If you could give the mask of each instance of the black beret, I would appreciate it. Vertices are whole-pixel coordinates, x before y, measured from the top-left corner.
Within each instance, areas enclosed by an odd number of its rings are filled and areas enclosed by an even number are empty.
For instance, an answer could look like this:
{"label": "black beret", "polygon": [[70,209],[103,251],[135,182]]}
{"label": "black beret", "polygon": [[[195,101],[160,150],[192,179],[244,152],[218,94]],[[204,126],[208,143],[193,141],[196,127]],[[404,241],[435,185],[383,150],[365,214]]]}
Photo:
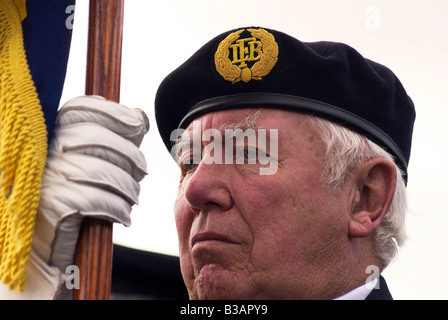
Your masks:
{"label": "black beret", "polygon": [[409,161],[415,112],[414,105],[399,80],[391,70],[382,65],[365,58],[354,49],[346,44],[326,41],[318,42],[302,42],[284,33],[264,28],[252,27],[237,29],[223,33],[210,41],[201,48],[189,59],[165,78],[157,91],[155,102],[155,113],[158,129],[168,150],[173,146],[169,136],[173,130],[187,127],[195,118],[206,113],[227,109],[255,107],[281,108],[319,116],[340,124],[362,134],[385,149],[395,157],[396,164],[403,170],[405,180],[407,180],[407,166]]}

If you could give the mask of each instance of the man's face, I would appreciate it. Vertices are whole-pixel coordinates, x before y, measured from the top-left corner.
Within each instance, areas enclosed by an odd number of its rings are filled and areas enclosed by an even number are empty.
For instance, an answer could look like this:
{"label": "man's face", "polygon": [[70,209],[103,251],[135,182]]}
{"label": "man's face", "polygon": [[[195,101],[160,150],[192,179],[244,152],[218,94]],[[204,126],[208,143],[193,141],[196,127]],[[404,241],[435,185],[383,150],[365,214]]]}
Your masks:
{"label": "man's face", "polygon": [[[197,165],[182,165],[182,176],[175,205],[175,217],[179,239],[181,270],[191,299],[273,299],[328,298],[323,294],[336,294],[326,287],[329,280],[337,277],[337,262],[346,251],[350,206],[348,192],[343,191],[338,197],[323,190],[321,178],[325,165],[325,148],[315,129],[311,127],[303,115],[293,112],[269,109],[264,109],[256,120],[257,128],[278,130],[277,171],[271,175],[260,175],[261,163],[206,163],[205,158]],[[222,132],[236,123],[240,123],[254,113],[254,109],[224,110],[199,117],[201,132],[214,128]],[[193,137],[193,123],[186,129]],[[211,142],[203,139],[202,148]]]}

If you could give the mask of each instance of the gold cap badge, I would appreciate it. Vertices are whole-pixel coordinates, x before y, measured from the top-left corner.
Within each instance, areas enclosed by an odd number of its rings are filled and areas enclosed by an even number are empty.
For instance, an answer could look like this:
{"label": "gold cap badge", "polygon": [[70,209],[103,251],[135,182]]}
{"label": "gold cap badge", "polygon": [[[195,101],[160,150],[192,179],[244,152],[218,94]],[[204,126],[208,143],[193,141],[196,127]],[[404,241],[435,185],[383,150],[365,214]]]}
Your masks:
{"label": "gold cap badge", "polygon": [[[226,80],[235,83],[241,81],[248,83],[251,79],[260,80],[270,72],[275,65],[278,59],[278,46],[273,35],[265,30],[261,29],[247,29],[250,33],[252,37],[239,39],[241,34],[246,30],[244,29],[239,30],[228,35],[219,45],[215,55],[215,64],[217,72]],[[247,63],[253,63],[252,67]]]}

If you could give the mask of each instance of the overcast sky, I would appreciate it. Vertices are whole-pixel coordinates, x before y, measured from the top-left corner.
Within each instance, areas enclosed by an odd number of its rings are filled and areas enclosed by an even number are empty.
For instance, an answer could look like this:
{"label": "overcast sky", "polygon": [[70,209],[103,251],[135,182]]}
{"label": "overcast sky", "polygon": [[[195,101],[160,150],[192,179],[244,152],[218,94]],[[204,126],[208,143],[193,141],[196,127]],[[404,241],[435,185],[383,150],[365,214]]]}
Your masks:
{"label": "overcast sky", "polygon": [[[354,47],[366,57],[389,67],[399,78],[416,105],[417,117],[410,163],[408,191],[410,211],[407,222],[407,228],[410,238],[396,260],[384,273],[395,299],[448,299],[448,293],[448,233],[447,172],[448,106],[448,0],[412,0],[378,1],[350,0],[337,1],[259,0],[255,1],[215,0],[161,0],[157,1],[137,0],[126,0],[123,48],[121,104],[144,109],[150,118],[151,128],[142,145],[142,149],[148,161],[149,174],[142,183],[140,205],[134,207],[131,227],[114,226],[114,242],[145,250],[177,255],[177,237],[174,225],[173,204],[179,177],[178,169],[164,147],[158,134],[153,112],[155,92],[162,79],[214,36],[234,28],[250,26],[259,26],[283,31],[303,41],[317,41],[324,40],[344,42]],[[84,94],[88,0],[77,0],[71,55],[62,101]]]}

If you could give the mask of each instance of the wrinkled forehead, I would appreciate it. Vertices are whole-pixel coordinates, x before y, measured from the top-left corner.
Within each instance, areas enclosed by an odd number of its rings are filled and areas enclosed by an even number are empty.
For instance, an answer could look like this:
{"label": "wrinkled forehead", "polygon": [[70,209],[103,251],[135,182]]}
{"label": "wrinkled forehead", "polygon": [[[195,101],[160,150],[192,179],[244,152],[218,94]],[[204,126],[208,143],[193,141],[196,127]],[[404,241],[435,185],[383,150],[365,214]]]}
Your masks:
{"label": "wrinkled forehead", "polygon": [[197,146],[199,153],[202,147],[206,148],[211,146],[210,151],[224,144],[226,150],[231,150],[235,147],[248,146],[267,153],[275,159],[302,159],[313,156],[316,163],[323,163],[326,149],[318,129],[314,127],[309,115],[294,111],[271,108],[248,108],[246,109],[231,109],[207,113],[194,119],[176,139],[174,157],[179,154],[179,149],[189,152]]}
{"label": "wrinkled forehead", "polygon": [[297,128],[300,123],[305,121],[306,116],[297,112],[279,109],[267,108],[243,108],[241,109],[232,109],[213,112],[205,114],[193,120],[186,128],[187,131],[192,131],[194,127],[200,123],[201,129],[216,129],[221,131],[225,129],[284,129],[284,130]]}
{"label": "wrinkled forehead", "polygon": [[230,109],[208,113],[196,118],[187,126],[186,130],[179,133],[176,143],[177,145],[188,144],[192,141],[201,141],[206,144],[218,137],[224,142],[227,137],[237,137],[245,139],[251,136],[255,136],[258,144],[260,138],[270,146],[274,143],[277,147],[279,152],[289,152],[293,149],[303,149],[306,143],[310,141],[317,147],[321,147],[322,143],[318,143],[320,135],[317,129],[313,127],[308,115],[294,111],[271,108],[248,108],[246,109]]}

